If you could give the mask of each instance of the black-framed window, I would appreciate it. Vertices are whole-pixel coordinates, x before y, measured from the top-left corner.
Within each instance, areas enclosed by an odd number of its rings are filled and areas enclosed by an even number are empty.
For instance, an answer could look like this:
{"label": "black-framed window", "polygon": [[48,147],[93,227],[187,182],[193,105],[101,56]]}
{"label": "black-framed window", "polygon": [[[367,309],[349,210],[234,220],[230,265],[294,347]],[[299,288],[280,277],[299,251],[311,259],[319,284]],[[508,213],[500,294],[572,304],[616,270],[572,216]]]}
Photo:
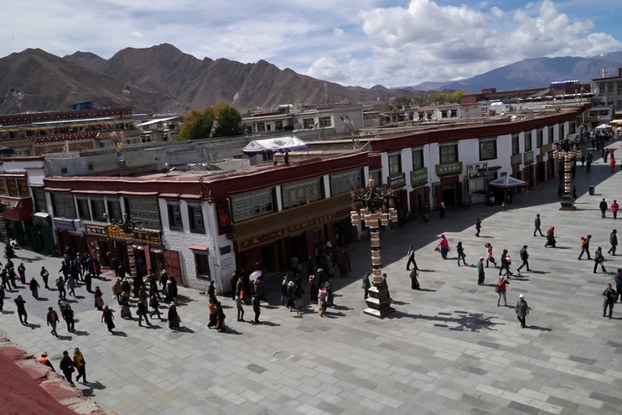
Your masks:
{"label": "black-framed window", "polygon": [[538,129],[536,135],[536,144],[537,148],[541,148],[543,145],[543,129]]}
{"label": "black-framed window", "polygon": [[196,273],[197,277],[211,279],[209,264],[209,257],[207,252],[194,252],[194,256]]}
{"label": "black-framed window", "polygon": [[424,162],[424,156],[423,149],[413,149],[412,152],[413,170],[415,170],[420,169],[425,167]]}
{"label": "black-framed window", "polygon": [[181,214],[181,210],[179,202],[167,202],[167,206],[169,225],[169,230],[183,231],[183,226]]}
{"label": "black-framed window", "polygon": [[103,198],[91,198],[90,200],[92,216],[92,221],[102,222],[106,222],[105,205]]}
{"label": "black-framed window", "polygon": [[319,126],[322,128],[328,128],[332,127],[332,121],[330,116],[325,116],[327,117],[320,117],[319,120]]}
{"label": "black-framed window", "polygon": [[559,139],[562,140],[565,138],[565,126],[562,122],[562,124],[559,124]]}
{"label": "black-framed window", "polygon": [[363,187],[362,178],[362,169],[357,169],[357,170],[339,173],[334,174],[330,175],[330,192],[331,196],[336,196],[342,194],[351,192],[353,190],[357,190]]}
{"label": "black-framed window", "polygon": [[479,150],[480,156],[479,154],[480,161],[491,160],[497,158],[497,139],[489,139],[487,140],[483,140],[479,141]]}
{"label": "black-framed window", "polygon": [[274,188],[268,188],[233,196],[231,199],[231,210],[234,222],[237,222],[256,217],[276,211],[276,203],[274,195]]}
{"label": "black-framed window", "polygon": [[188,212],[189,224],[190,232],[195,233],[200,233],[204,234],[205,230],[202,207],[200,203],[188,203]]}
{"label": "black-framed window", "polygon": [[308,119],[303,119],[303,125],[304,129],[313,129],[315,124],[315,120],[312,118],[306,118]]}
{"label": "black-framed window", "polygon": [[526,132],[525,131],[524,140],[524,149],[525,151],[529,151],[532,150],[532,132],[530,131]]}
{"label": "black-framed window", "polygon": [[548,129],[548,133],[546,143],[549,144],[553,143],[554,141],[554,126],[549,126]]}
{"label": "black-framed window", "polygon": [[322,186],[322,180],[318,178],[314,179],[287,184],[281,187],[283,209],[285,209],[301,205],[318,200],[322,199],[323,195]]}
{"label": "black-framed window", "polygon": [[459,161],[458,144],[449,144],[445,145],[441,145],[439,148],[439,156],[440,164],[453,163]]}
{"label": "black-framed window", "polygon": [[401,153],[395,153],[393,154],[389,154],[388,158],[389,166],[389,176],[394,176],[392,175],[398,174],[402,172],[401,157]]}
{"label": "black-framed window", "polygon": [[512,155],[515,155],[520,153],[520,148],[519,135],[517,134],[513,134],[512,137]]}
{"label": "black-framed window", "polygon": [[73,195],[66,193],[53,193],[52,195],[54,216],[56,217],[72,219],[77,219],[77,214],[74,201]]}
{"label": "black-framed window", "polygon": [[32,190],[34,198],[35,206],[35,212],[43,212],[48,213],[48,208],[47,203],[45,195],[45,191],[43,187],[33,187]]}
{"label": "black-framed window", "polygon": [[108,211],[108,215],[110,222],[114,221],[118,222],[122,222],[123,220],[121,208],[120,199],[116,198],[117,199],[108,199],[107,201]]}
{"label": "black-framed window", "polygon": [[161,230],[162,228],[160,217],[158,198],[124,198],[127,202],[126,206],[129,216],[134,220],[139,221],[144,228],[157,230]]}
{"label": "black-framed window", "polygon": [[78,210],[78,214],[80,219],[85,220],[91,220],[91,216],[89,208],[89,202],[88,198],[84,198],[82,197],[76,199]]}
{"label": "black-framed window", "polygon": [[374,170],[370,170],[369,174],[369,178],[373,179],[375,184],[377,185],[381,185],[383,184],[382,177],[382,170],[380,169],[376,169]]}

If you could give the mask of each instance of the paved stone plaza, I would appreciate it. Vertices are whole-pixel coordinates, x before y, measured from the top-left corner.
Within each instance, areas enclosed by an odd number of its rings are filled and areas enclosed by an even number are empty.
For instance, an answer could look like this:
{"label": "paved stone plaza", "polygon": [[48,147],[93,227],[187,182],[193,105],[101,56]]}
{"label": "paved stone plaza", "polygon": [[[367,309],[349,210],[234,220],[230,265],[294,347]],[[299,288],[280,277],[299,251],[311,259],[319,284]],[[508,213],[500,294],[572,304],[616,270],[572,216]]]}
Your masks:
{"label": "paved stone plaza", "polygon": [[[179,309],[184,330],[172,333],[164,321],[150,328],[138,327],[138,322],[121,320],[111,294],[111,281],[97,282],[105,293],[105,301],[116,310],[117,336],[108,334],[90,295],[80,288],[77,294],[86,297],[73,304],[78,316],[77,335],[69,335],[61,324],[57,340],[45,326],[45,308],[55,304],[55,292],[42,291],[48,301],[37,301],[23,288],[31,327],[20,326],[15,310],[15,293],[8,293],[0,325],[13,341],[35,355],[48,350],[56,368],[62,352],[79,346],[86,356],[89,385],[77,384],[103,407],[124,414],[378,414],[618,414],[622,412],[622,338],[622,305],[615,309],[613,320],[603,319],[601,294],[622,260],[607,255],[609,233],[619,222],[599,218],[598,201],[622,198],[622,173],[612,174],[598,157],[588,177],[579,166],[576,184],[580,195],[575,212],[559,212],[556,180],[515,197],[510,210],[481,206],[450,211],[442,221],[435,211],[429,223],[416,221],[382,234],[383,258],[396,313],[381,321],[363,314],[364,304],[360,278],[369,266],[369,247],[367,241],[351,245],[353,271],[348,278],[335,280],[337,297],[326,318],[321,318],[314,307],[301,318],[278,305],[278,276],[273,277],[268,306],[262,307],[261,325],[236,322],[232,299],[221,297],[231,330],[226,334],[207,329],[207,298],[201,292],[180,288],[185,299]],[[484,254],[484,242],[492,242],[497,260],[504,247],[513,255],[513,271],[520,264],[519,247],[528,244],[532,271],[512,279],[508,289],[508,307],[497,307],[494,287],[499,269],[487,268],[486,286],[478,286],[475,267],[457,267],[453,249],[445,262],[433,249],[441,232],[447,236],[452,247],[462,240],[469,265]],[[579,235],[593,234],[591,250],[602,245],[608,274],[592,273],[593,261],[577,261]],[[415,241],[423,291],[412,291],[405,267],[408,245]],[[60,260],[18,250],[31,274],[45,265],[52,271],[58,271]],[[554,225],[559,248],[545,250],[543,237],[532,237],[535,213],[541,213],[544,231]],[[522,292],[532,309],[525,329],[521,329],[512,307]],[[482,237],[476,239],[473,225],[477,216],[483,219]],[[594,197],[587,194],[589,184],[597,185]],[[246,307],[246,320],[251,320],[252,308]]]}

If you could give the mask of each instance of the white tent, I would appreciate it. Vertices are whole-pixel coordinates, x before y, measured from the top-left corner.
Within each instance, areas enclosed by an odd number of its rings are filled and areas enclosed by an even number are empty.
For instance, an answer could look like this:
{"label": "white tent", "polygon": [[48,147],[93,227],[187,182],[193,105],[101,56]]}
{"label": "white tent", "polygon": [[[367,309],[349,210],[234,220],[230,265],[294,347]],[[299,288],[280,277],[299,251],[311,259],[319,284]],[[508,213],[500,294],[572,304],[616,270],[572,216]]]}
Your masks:
{"label": "white tent", "polygon": [[526,182],[507,175],[494,180],[488,183],[490,184],[488,185],[503,188],[511,188],[518,187],[527,186]]}
{"label": "white tent", "polygon": [[596,129],[607,129],[612,127],[608,124],[604,123],[596,127],[594,128]]}
{"label": "white tent", "polygon": [[254,140],[244,147],[242,151],[246,154],[269,153],[303,150],[307,148],[307,143],[294,136],[288,136],[284,137],[272,138],[268,139]]}

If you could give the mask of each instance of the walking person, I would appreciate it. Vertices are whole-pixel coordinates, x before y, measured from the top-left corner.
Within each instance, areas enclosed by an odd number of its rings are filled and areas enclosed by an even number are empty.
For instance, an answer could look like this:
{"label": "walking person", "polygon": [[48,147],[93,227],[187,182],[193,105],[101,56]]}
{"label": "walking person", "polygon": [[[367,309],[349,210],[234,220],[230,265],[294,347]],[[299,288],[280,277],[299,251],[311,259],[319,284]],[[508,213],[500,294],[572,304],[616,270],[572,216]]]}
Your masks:
{"label": "walking person", "polygon": [[444,202],[440,202],[439,210],[440,218],[444,218],[446,214],[446,208]]}
{"label": "walking person", "polygon": [[406,267],[407,272],[408,271],[410,270],[410,265],[412,264],[416,270],[418,267],[415,258],[415,249],[414,244],[411,244],[409,249],[407,253],[408,259]]}
{"label": "walking person", "polygon": [[79,381],[81,377],[83,383],[88,383],[86,379],[86,362],[83,354],[77,346],[74,350],[73,361],[75,367],[76,367],[78,374],[76,377],[76,381]]}
{"label": "walking person", "polygon": [[43,281],[44,285],[45,288],[49,290],[48,279],[49,281],[49,273],[45,267],[46,266],[42,266],[41,268],[40,275]]}
{"label": "walking person", "polygon": [[486,268],[490,267],[489,266],[489,263],[492,263],[496,268],[497,264],[493,255],[493,248],[492,244],[488,243],[484,245],[486,249]]}
{"label": "walking person", "polygon": [[149,315],[153,318],[155,313],[157,316],[160,321],[162,319],[161,314],[159,308],[159,304],[160,298],[157,289],[155,290],[150,290],[150,294],[149,307],[150,305],[152,311]]}
{"label": "walking person", "polygon": [[614,277],[614,281],[616,286],[616,290],[620,299],[620,302],[622,302],[622,295],[619,293],[622,293],[622,268],[618,268],[617,272]]}
{"label": "walking person", "polygon": [[94,294],[94,307],[98,309],[98,310],[102,310],[104,303],[103,298],[103,294],[99,286],[96,286]]}
{"label": "walking person", "polygon": [[176,303],[172,302],[171,303],[169,307],[167,316],[168,318],[168,324],[170,329],[173,330],[179,330],[180,326],[181,319],[177,311]]}
{"label": "walking person", "polygon": [[614,219],[617,219],[617,213],[619,209],[619,205],[617,202],[617,200],[614,200],[611,205],[610,208]]}
{"label": "walking person", "polygon": [[484,258],[482,257],[481,256],[477,264],[478,280],[478,285],[484,285],[485,276],[484,263],[483,264]]}
{"label": "walking person", "polygon": [[546,238],[547,240],[545,244],[545,248],[550,247],[556,248],[555,232],[555,228],[554,227],[550,227],[547,231]]}
{"label": "walking person", "polygon": [[25,267],[23,263],[19,263],[21,264],[18,267],[18,272],[21,284],[24,285],[26,285],[26,271]]}
{"label": "walking person", "polygon": [[281,285],[281,305],[284,306],[288,303],[288,277],[286,273],[283,278]]}
{"label": "walking person", "polygon": [[478,237],[480,236],[481,227],[482,227],[480,218],[477,218],[476,221],[475,226],[476,232],[475,236]]}
{"label": "walking person", "polygon": [[149,321],[147,314],[148,314],[147,309],[146,302],[146,298],[143,302],[143,300],[139,300],[137,304],[137,314],[139,318],[139,321],[138,325],[142,327],[142,322],[143,318],[144,318],[147,325],[151,327],[151,323]]}
{"label": "walking person", "polygon": [[612,317],[612,313],[614,305],[618,298],[618,293],[613,288],[611,283],[608,283],[607,288],[603,291],[602,295],[603,299],[603,317],[607,317],[607,309],[608,311],[608,318],[611,319]]}
{"label": "walking person", "polygon": [[34,276],[33,276],[30,281],[29,284],[29,288],[34,298],[37,299],[39,298],[38,292],[39,284],[36,280]]}
{"label": "walking person", "polygon": [[48,354],[47,352],[43,352],[39,358],[37,359],[39,362],[40,363],[47,366],[54,372],[55,372],[55,370],[52,364],[48,358]]}
{"label": "walking person", "polygon": [[506,297],[507,285],[509,285],[509,281],[503,277],[501,276],[498,280],[495,289],[498,295],[497,306],[498,308],[500,305],[500,301],[503,296],[504,304],[507,308],[507,299]]}
{"label": "walking person", "polygon": [[572,189],[572,201],[574,202],[576,201],[578,197],[577,196],[577,191],[576,186],[573,186]]}
{"label": "walking person", "polygon": [[468,266],[465,259],[466,257],[462,243],[463,242],[458,242],[456,248],[458,256],[458,266],[460,266],[460,262],[462,261],[466,267],[467,266]]}
{"label": "walking person", "polygon": [[326,311],[327,307],[327,302],[328,294],[326,290],[322,287],[319,291],[318,298],[318,306],[320,313],[320,317],[323,317]]}
{"label": "walking person", "polygon": [[47,326],[52,326],[51,335],[52,333],[55,337],[59,337],[56,330],[59,319],[58,315],[54,310],[52,307],[48,307],[48,312],[46,318],[47,322]]}
{"label": "walking person", "polygon": [[239,295],[235,295],[235,303],[237,311],[237,322],[244,321],[244,313],[243,302]]}
{"label": "walking person", "polygon": [[520,251],[520,258],[522,262],[521,266],[517,268],[517,271],[520,275],[520,270],[524,267],[526,266],[528,272],[529,271],[530,273],[529,263],[528,261],[529,255],[527,250],[528,246],[524,245],[522,249]]}
{"label": "walking person", "polygon": [[25,308],[25,304],[26,302],[21,295],[18,295],[16,299],[13,301],[16,303],[18,316],[21,324],[24,325],[28,325],[28,320],[27,322],[28,315]]}
{"label": "walking person", "polygon": [[217,315],[217,325],[216,327],[218,332],[222,332],[226,331],[226,325],[225,321],[226,317],[221,303],[220,301],[216,301]]}
{"label": "walking person", "polygon": [[60,362],[59,366],[65,377],[68,382],[73,386],[75,385],[72,379],[73,373],[75,370],[75,366],[67,351],[63,351],[63,356]]}
{"label": "walking person", "polygon": [[591,257],[589,249],[589,245],[592,237],[591,235],[587,235],[587,237],[581,236],[580,239],[580,243],[581,251],[579,256],[578,257],[579,260],[581,260],[584,253],[588,254],[587,255],[587,259],[591,261]]}
{"label": "walking person", "polygon": [[261,313],[259,295],[255,292],[252,297],[252,306],[254,313],[254,323],[258,324],[259,322],[260,324],[259,318]]}
{"label": "walking person", "polygon": [[522,328],[526,328],[526,317],[529,313],[530,308],[524,298],[524,294],[520,294],[517,303],[515,307],[515,312],[520,323]]}
{"label": "walking person", "polygon": [[411,284],[411,289],[416,290],[420,290],[420,284],[417,277],[418,273],[417,269],[415,268],[414,267],[410,274]]}
{"label": "walking person", "polygon": [[87,292],[92,293],[92,275],[91,271],[86,271],[83,278],[84,278],[84,281],[86,289]]}
{"label": "walking person", "polygon": [[593,273],[597,273],[597,267],[600,265],[602,272],[605,273],[607,272],[604,266],[604,260],[605,262],[604,256],[603,256],[601,247],[598,247],[596,251],[595,250],[594,261],[594,266]]}
{"label": "walking person", "polygon": [[541,221],[540,214],[537,214],[535,219],[534,222],[534,229],[533,236],[536,236],[536,232],[539,232],[540,236],[546,236],[542,233],[541,228]]}
{"label": "walking person", "polygon": [[510,254],[509,254],[507,249],[503,249],[501,256],[501,265],[499,271],[499,275],[500,277],[505,269],[505,278],[509,279],[509,278],[512,274],[510,270],[511,260]]}
{"label": "walking person", "polygon": [[608,205],[605,199],[606,198],[603,198],[599,205],[599,208],[601,212],[601,218],[605,218],[606,216],[606,212],[608,208]]}
{"label": "walking person", "polygon": [[370,275],[372,273],[368,272],[363,276],[363,284],[362,288],[364,289],[364,299],[367,299],[369,295],[369,289],[371,288]]}
{"label": "walking person", "polygon": [[101,321],[105,323],[109,332],[113,334],[113,329],[115,328],[113,312],[114,311],[110,310],[108,306],[105,306],[102,312]]}
{"label": "walking person", "polygon": [[69,293],[69,295],[76,297],[75,290],[75,282],[74,278],[69,278],[66,283]]}
{"label": "walking person", "polygon": [[57,289],[61,298],[66,298],[66,291],[64,287],[65,286],[65,282],[62,276],[59,276],[55,281]]}
{"label": "walking person", "polygon": [[[307,284],[308,286],[310,303],[311,302],[313,303],[317,301],[318,289],[317,285],[315,283],[315,275],[311,274],[313,275],[309,275]],[[242,301],[243,303],[243,298]]]}
{"label": "walking person", "polygon": [[216,305],[217,299],[214,297],[209,297],[208,302],[208,314],[209,320],[207,326],[208,328],[212,328],[216,327],[217,323],[217,309]]}
{"label": "walking person", "polygon": [[62,308],[61,314],[66,323],[68,332],[72,333],[75,332],[75,323],[74,312],[69,303],[64,303],[63,307]]}
{"label": "walking person", "polygon": [[449,251],[450,250],[448,241],[445,235],[441,235],[439,243],[437,247],[440,252],[443,259],[445,260],[447,259],[447,255]]}
{"label": "walking person", "polygon": [[610,255],[615,256],[616,249],[618,244],[617,234],[617,230],[615,228],[610,234],[610,244],[611,246],[608,252]]}

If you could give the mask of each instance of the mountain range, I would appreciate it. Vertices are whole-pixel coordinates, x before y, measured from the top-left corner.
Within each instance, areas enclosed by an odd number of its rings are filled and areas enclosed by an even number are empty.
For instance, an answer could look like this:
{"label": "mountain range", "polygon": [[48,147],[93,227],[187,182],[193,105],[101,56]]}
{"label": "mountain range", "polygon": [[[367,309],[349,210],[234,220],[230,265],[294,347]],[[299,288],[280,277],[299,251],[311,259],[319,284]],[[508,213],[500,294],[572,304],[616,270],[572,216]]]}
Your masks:
{"label": "mountain range", "polygon": [[77,52],[62,58],[38,49],[29,49],[0,58],[0,91],[6,91],[0,98],[0,115],[31,111],[55,111],[67,109],[70,104],[91,100],[96,107],[132,106],[135,113],[184,113],[189,110],[212,106],[222,101],[231,103],[241,111],[257,108],[273,108],[281,104],[326,104],[387,102],[392,97],[416,95],[428,90],[464,90],[468,92],[478,92],[483,88],[496,87],[498,91],[548,86],[552,81],[575,79],[587,84],[596,77],[617,75],[618,68],[622,67],[622,51],[589,58],[571,57],[526,59],[467,79],[451,82],[438,81],[397,88],[386,88],[380,85],[369,88],[345,86],[299,74],[288,68],[283,69],[263,60],[247,64],[225,59],[197,59],[167,43],[143,49],[125,48],[107,60],[89,52]]}

